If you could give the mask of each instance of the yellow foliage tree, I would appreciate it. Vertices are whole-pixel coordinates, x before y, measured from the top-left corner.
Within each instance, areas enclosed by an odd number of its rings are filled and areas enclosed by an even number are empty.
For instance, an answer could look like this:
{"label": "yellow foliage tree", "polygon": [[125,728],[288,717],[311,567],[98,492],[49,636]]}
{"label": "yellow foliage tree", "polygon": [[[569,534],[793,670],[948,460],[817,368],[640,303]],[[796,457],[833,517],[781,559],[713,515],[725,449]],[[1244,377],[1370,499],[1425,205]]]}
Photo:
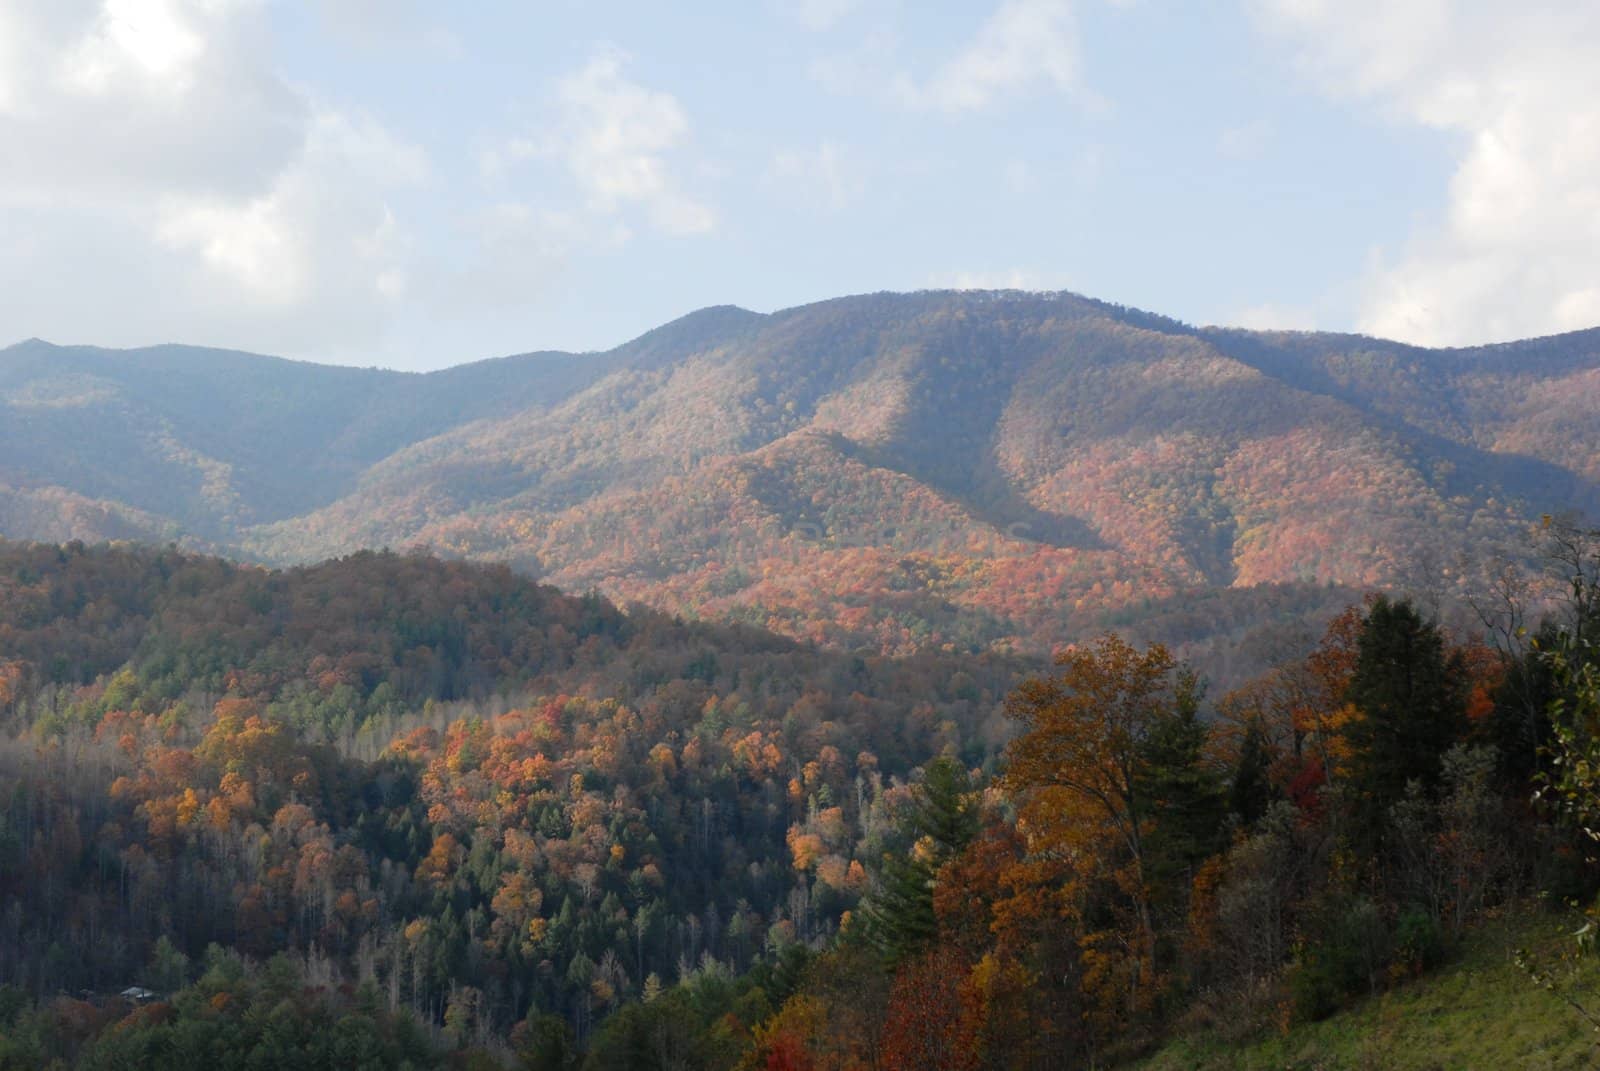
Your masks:
{"label": "yellow foliage tree", "polygon": [[1057,658],[1058,674],[1025,682],[1008,698],[1007,711],[1025,730],[1010,746],[1004,784],[1019,800],[1019,824],[1032,856],[1098,882],[1116,894],[1126,912],[1126,924],[1084,935],[1082,944],[1088,978],[1125,996],[1129,1012],[1139,1010],[1154,993],[1155,932],[1145,871],[1146,842],[1152,805],[1141,793],[1141,754],[1150,734],[1194,696],[1194,683],[1161,644],[1141,651],[1110,633],[1089,645],[1069,649]]}

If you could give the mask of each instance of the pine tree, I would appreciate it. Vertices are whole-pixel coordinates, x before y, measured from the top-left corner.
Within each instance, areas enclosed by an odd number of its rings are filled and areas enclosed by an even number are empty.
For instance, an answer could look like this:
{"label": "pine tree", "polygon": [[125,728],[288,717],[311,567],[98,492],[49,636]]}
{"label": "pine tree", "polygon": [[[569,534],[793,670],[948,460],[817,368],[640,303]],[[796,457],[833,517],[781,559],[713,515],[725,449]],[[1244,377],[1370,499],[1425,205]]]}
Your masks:
{"label": "pine tree", "polygon": [[1259,720],[1252,718],[1246,725],[1229,792],[1229,809],[1247,829],[1255,824],[1279,796],[1270,778],[1271,757]]}
{"label": "pine tree", "polygon": [[1465,699],[1461,686],[1464,674],[1456,658],[1447,655],[1440,629],[1423,618],[1408,600],[1393,601],[1381,596],[1374,601],[1363,623],[1355,670],[1346,697],[1360,714],[1346,732],[1351,747],[1350,782],[1356,794],[1358,830],[1372,848],[1378,827],[1391,806],[1405,797],[1408,783],[1414,781],[1430,792],[1438,783],[1442,755],[1465,733]]}
{"label": "pine tree", "polygon": [[163,935],[155,943],[147,970],[148,985],[165,994],[171,994],[182,988],[186,983],[189,964],[189,958],[174,945],[168,937]]}
{"label": "pine tree", "polygon": [[1152,824],[1145,841],[1145,877],[1153,901],[1160,907],[1186,909],[1188,891],[1198,865],[1223,847],[1228,795],[1222,772],[1209,764],[1204,753],[1210,732],[1197,713],[1202,689],[1185,670],[1176,692],[1177,701],[1173,710],[1158,719],[1141,747],[1137,792],[1145,801]]}
{"label": "pine tree", "polygon": [[1552,740],[1550,707],[1560,696],[1548,653],[1559,648],[1565,635],[1554,623],[1546,622],[1521,656],[1507,662],[1504,676],[1494,695],[1494,706],[1487,725],[1489,738],[1496,747],[1500,762],[1499,775],[1508,787],[1524,792],[1541,774],[1548,775],[1550,766],[1549,746]]}
{"label": "pine tree", "polygon": [[915,793],[915,803],[900,830],[912,847],[903,855],[885,854],[878,878],[878,888],[862,907],[861,914],[866,937],[891,966],[923,950],[938,933],[933,901],[934,884],[939,869],[963,850],[978,832],[978,815],[972,799],[972,786],[966,771],[953,759],[942,757],[929,763]]}
{"label": "pine tree", "polygon": [[[1569,627],[1556,627],[1542,635],[1535,655],[1542,661],[1553,696],[1548,707],[1550,745],[1547,752],[1552,769],[1534,776],[1540,787],[1536,797],[1566,823],[1571,823],[1591,840],[1600,841],[1600,733],[1595,728],[1600,725],[1600,581],[1581,568],[1572,580],[1574,610]],[[1600,552],[1595,552],[1593,565],[1600,570]],[[1588,534],[1600,539],[1600,532]]]}

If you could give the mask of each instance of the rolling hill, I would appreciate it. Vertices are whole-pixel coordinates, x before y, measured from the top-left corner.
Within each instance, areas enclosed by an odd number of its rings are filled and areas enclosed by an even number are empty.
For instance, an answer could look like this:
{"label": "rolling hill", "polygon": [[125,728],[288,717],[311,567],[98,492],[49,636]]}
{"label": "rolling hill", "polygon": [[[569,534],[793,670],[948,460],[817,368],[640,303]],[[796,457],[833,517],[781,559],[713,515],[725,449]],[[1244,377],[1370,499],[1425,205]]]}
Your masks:
{"label": "rolling hill", "polygon": [[1036,650],[1110,623],[1193,648],[1222,640],[1243,652],[1274,641],[1273,622],[1327,611],[1359,588],[1399,583],[1468,552],[1514,543],[1541,512],[1595,509],[1600,494],[1600,330],[1476,349],[1430,350],[1358,336],[1201,328],[1068,294],[963,291],[854,296],[764,315],[726,306],[698,311],[604,354],[534,354],[473,363],[426,375],[330,367],[174,345],[122,352],[28,341],[0,352],[0,534],[11,538],[164,540],[270,563],[308,562],[365,547],[425,545],[442,554],[504,561],[566,589],[761,625],[802,638],[895,652],[935,646]]}

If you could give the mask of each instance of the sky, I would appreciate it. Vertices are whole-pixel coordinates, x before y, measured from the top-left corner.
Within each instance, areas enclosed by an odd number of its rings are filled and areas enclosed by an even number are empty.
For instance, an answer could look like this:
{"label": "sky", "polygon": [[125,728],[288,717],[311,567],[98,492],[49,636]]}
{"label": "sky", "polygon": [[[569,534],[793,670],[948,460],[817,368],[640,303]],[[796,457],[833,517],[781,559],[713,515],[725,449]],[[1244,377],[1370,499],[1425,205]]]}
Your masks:
{"label": "sky", "polygon": [[1065,289],[1203,324],[1359,331],[1429,345],[1470,344],[1600,326],[1600,3],[1494,0],[745,0],[734,2],[311,0],[0,0],[0,345],[30,337],[119,347],[182,341],[344,364],[430,369],[513,352],[606,349],[698,307],[731,303],[764,312],[849,293],[953,287]]}

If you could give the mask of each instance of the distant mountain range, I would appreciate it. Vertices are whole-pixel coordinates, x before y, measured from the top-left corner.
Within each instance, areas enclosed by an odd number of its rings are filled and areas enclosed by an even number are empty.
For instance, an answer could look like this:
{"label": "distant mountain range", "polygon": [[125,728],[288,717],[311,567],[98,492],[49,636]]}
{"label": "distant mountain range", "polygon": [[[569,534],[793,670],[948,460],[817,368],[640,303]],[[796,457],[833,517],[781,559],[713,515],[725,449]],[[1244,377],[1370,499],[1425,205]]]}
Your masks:
{"label": "distant mountain range", "polygon": [[0,352],[0,534],[13,539],[171,541],[269,563],[308,562],[365,547],[426,545],[443,554],[503,560],[571,591],[592,590],[685,613],[733,618],[816,640],[888,650],[1012,646],[1035,651],[1110,624],[1184,644],[1271,639],[1273,623],[1323,612],[1357,589],[1406,581],[1408,573],[1516,541],[1539,513],[1600,506],[1600,330],[1480,348],[1436,351],[1352,335],[1204,329],[1072,295],[965,291],[853,296],[765,315],[726,306],[698,311],[604,354],[533,353],[420,374],[332,367],[178,345],[121,351],[27,341]]}

